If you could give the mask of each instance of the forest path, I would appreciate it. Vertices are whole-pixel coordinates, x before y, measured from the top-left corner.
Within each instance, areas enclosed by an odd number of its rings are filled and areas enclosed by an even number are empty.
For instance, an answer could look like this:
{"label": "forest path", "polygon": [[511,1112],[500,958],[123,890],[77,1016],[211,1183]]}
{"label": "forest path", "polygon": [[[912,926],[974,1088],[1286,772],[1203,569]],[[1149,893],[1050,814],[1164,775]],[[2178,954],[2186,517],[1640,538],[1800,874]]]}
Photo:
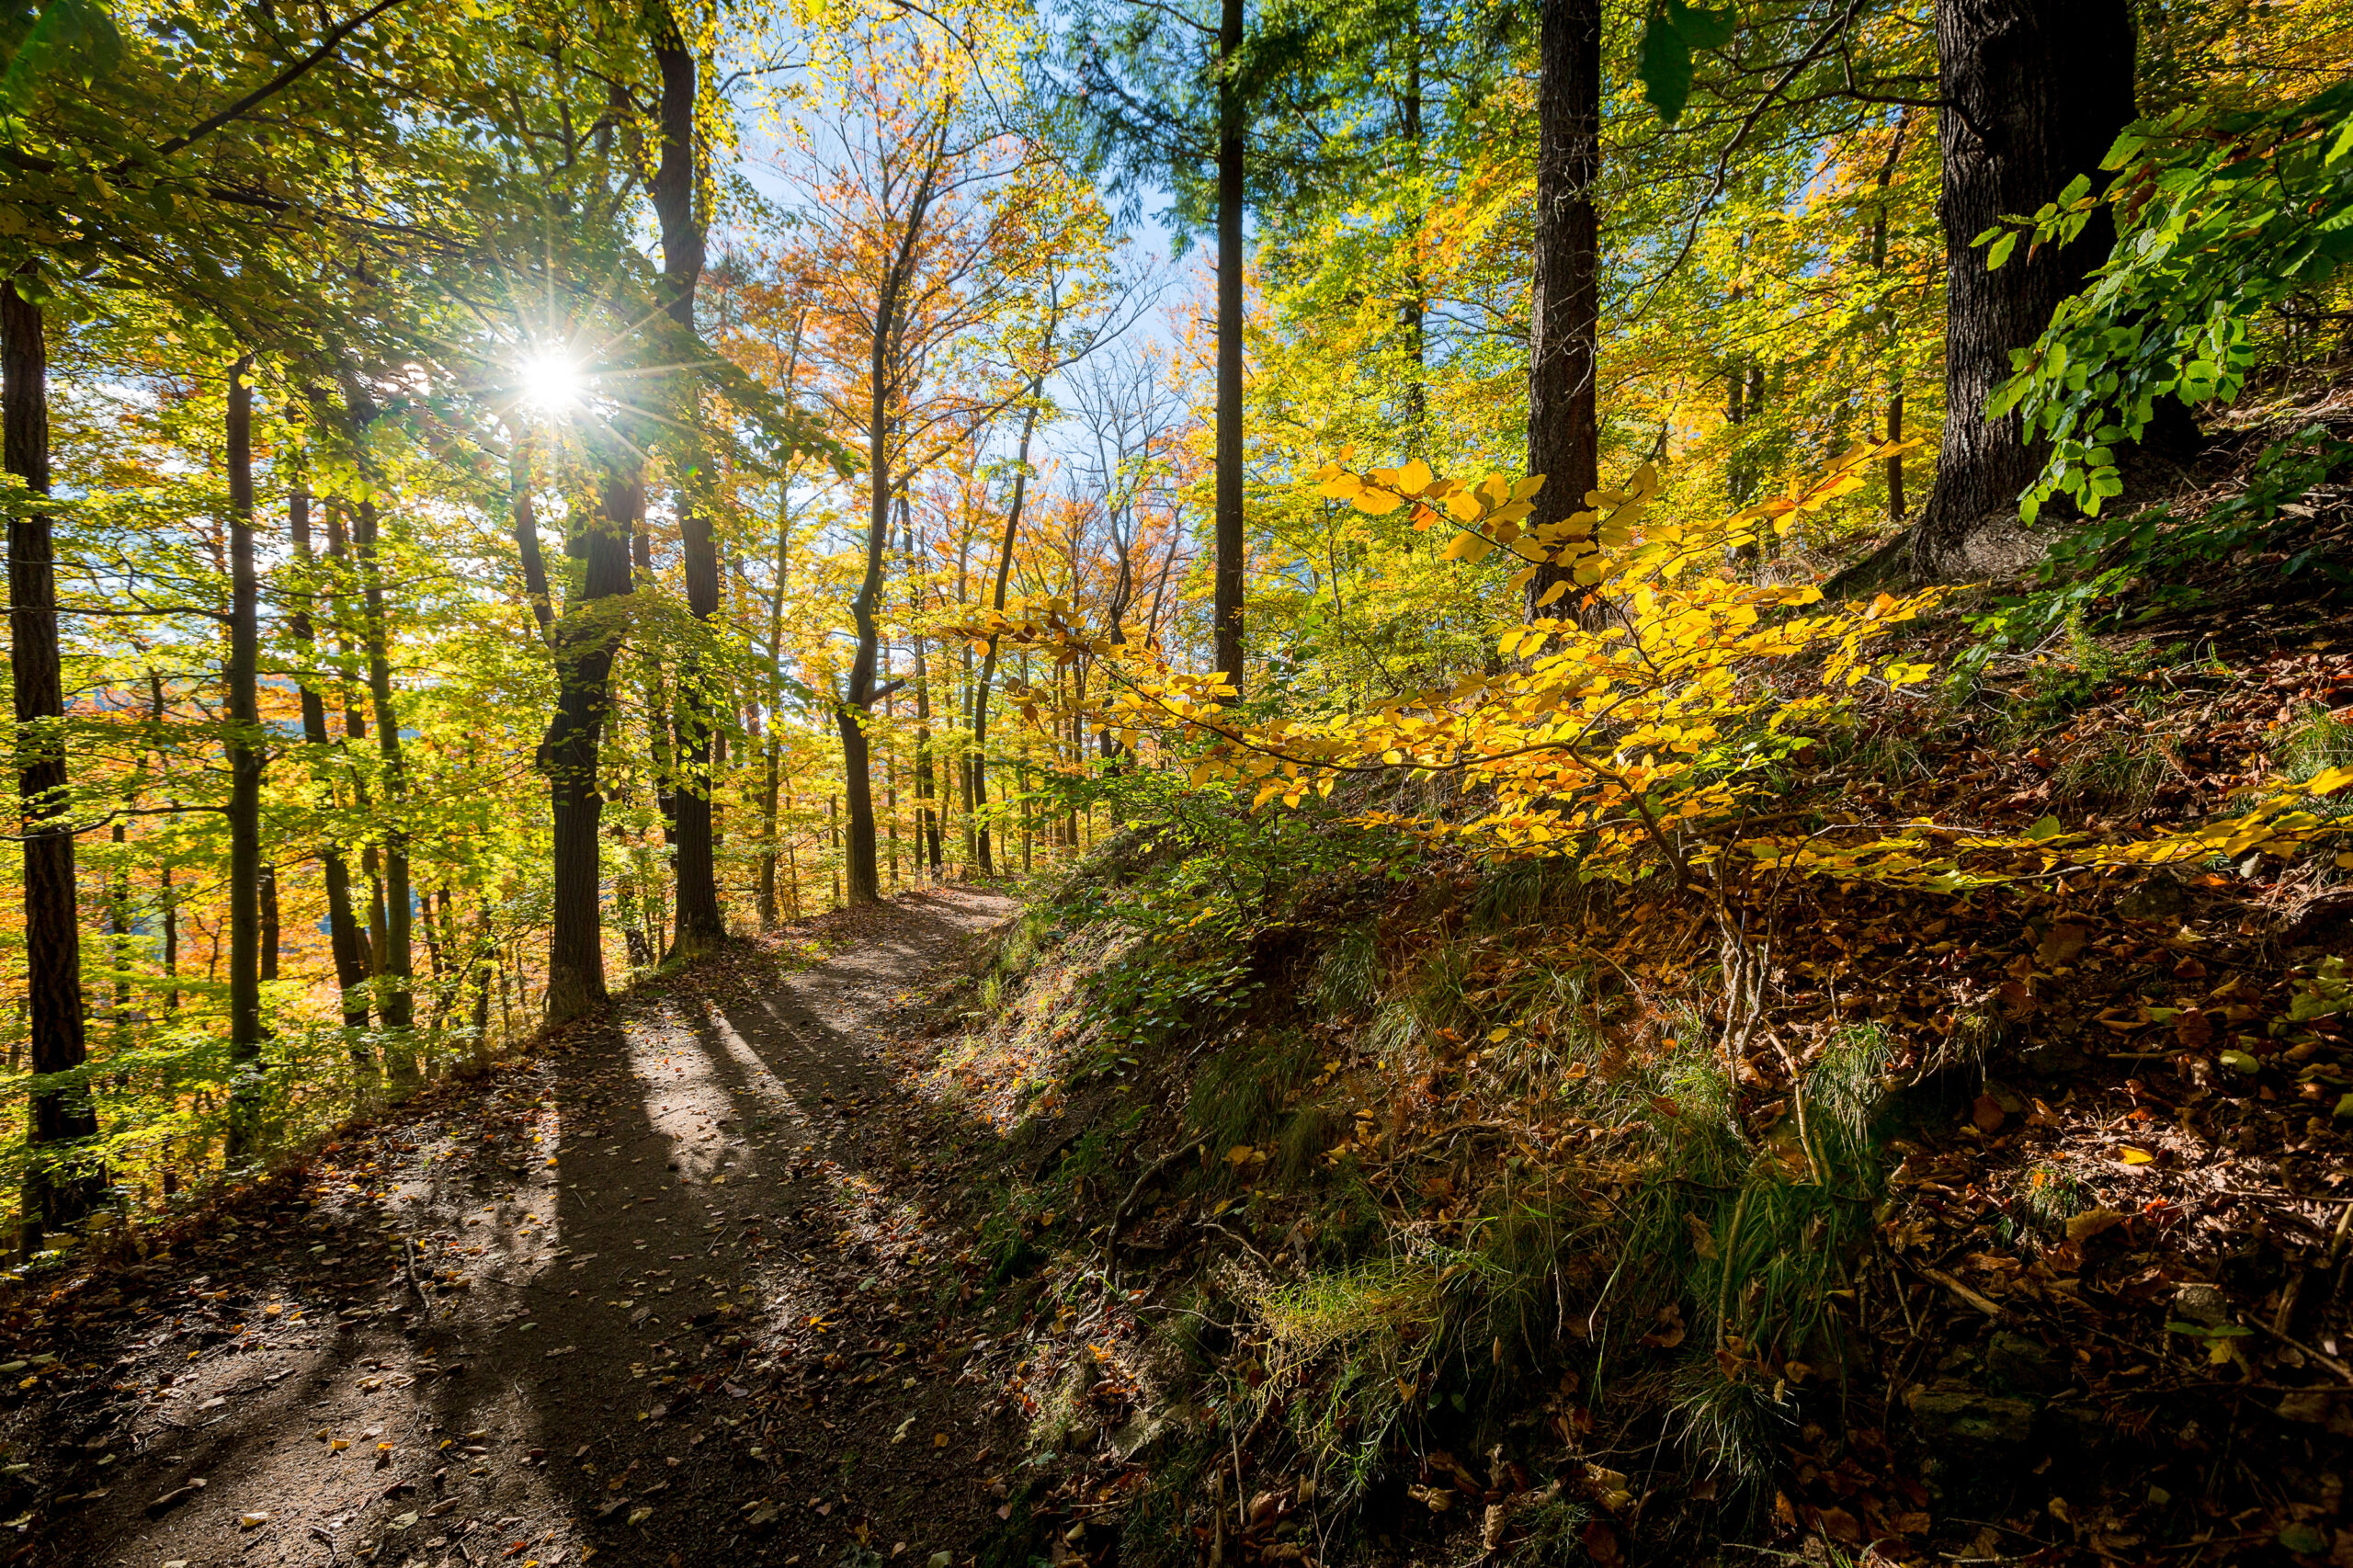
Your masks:
{"label": "forest path", "polygon": [[35,1560],[79,1564],[286,1564],[680,1563],[834,1559],[851,1541],[920,1563],[943,1548],[963,1558],[997,1510],[978,1471],[989,1450],[978,1390],[959,1375],[956,1270],[934,1263],[960,1244],[926,1232],[922,1137],[881,1057],[891,1012],[1016,905],[987,892],[942,888],[801,927],[828,956],[784,973],[775,949],[736,950],[630,995],[527,1062],[399,1113],[188,1236],[168,1257],[91,1285],[48,1321],[59,1375],[6,1419],[16,1458],[36,1455]]}

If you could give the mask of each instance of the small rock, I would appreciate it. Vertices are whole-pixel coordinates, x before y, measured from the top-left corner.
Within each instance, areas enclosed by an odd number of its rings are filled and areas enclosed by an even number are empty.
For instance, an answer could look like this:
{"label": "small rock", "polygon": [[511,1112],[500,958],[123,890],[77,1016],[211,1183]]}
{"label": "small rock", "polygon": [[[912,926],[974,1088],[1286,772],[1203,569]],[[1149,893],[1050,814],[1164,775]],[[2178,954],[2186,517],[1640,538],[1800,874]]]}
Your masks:
{"label": "small rock", "polygon": [[2029,1072],[2042,1077],[2057,1076],[2079,1071],[2089,1064],[2089,1058],[2073,1043],[2065,1040],[2042,1040],[2023,1046],[2015,1053],[2018,1063]]}
{"label": "small rock", "polygon": [[2001,1385],[2020,1392],[2040,1393],[2055,1392],[2069,1381],[2063,1359],[2050,1346],[2014,1333],[1998,1330],[1992,1337],[1986,1355],[1987,1372]]}
{"label": "small rock", "polygon": [[2177,917],[2193,907],[2194,900],[2188,886],[2173,874],[2163,870],[2153,870],[2124,894],[2116,904],[2118,913],[2128,918],[2142,920],[2163,920]]}
{"label": "small rock", "polygon": [[2179,1286],[2173,1298],[2171,1312],[2175,1319],[2208,1326],[2220,1326],[2228,1320],[2229,1309],[2227,1299],[2219,1288],[2211,1283],[2191,1282]]}
{"label": "small rock", "polygon": [[1926,1443],[2022,1444],[2030,1438],[2039,1406],[2029,1399],[1989,1395],[1968,1392],[1922,1392],[1913,1401],[1912,1413],[1916,1434]]}

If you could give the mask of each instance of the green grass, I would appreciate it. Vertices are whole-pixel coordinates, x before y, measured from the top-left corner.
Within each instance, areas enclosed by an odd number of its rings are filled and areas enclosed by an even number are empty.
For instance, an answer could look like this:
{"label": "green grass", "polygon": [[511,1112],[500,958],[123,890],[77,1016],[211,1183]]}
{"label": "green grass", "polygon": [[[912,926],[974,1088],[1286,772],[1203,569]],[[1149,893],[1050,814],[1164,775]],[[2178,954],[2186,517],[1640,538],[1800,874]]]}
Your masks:
{"label": "green grass", "polygon": [[1186,1112],[1187,1122],[1207,1136],[1214,1157],[1240,1145],[1266,1146],[1282,1121],[1286,1096],[1312,1076],[1315,1062],[1314,1042],[1301,1030],[1287,1028],[1251,1036],[1210,1056],[1195,1076]]}

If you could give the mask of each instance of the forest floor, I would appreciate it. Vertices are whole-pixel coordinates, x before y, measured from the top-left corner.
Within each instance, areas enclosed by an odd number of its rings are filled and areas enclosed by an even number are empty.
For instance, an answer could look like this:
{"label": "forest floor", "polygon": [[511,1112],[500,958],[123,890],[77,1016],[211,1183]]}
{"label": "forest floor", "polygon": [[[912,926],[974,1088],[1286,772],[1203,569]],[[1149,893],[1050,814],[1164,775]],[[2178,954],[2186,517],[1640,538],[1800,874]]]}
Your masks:
{"label": "forest floor", "polygon": [[881,1039],[897,1007],[1014,906],[996,893],[959,889],[916,892],[878,910],[824,917],[632,990],[608,1012],[478,1080],[444,1085],[180,1225],[163,1250],[2,1304],[13,1368],[1,1408],[20,1546],[0,1548],[8,1562],[81,1564],[557,1564],[835,1561],[845,1550],[923,1562],[996,1523],[986,1471],[991,1421],[948,1335],[962,1290],[922,1211],[930,1139],[900,1115]]}

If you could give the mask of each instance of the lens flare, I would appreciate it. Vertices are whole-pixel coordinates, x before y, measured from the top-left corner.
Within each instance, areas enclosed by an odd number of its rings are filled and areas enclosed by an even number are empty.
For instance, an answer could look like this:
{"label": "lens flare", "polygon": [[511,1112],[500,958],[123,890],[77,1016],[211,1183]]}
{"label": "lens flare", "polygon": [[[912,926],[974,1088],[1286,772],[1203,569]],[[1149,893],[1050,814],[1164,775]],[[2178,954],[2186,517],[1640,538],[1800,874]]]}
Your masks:
{"label": "lens flare", "polygon": [[580,405],[585,393],[585,381],[579,367],[562,351],[547,350],[533,355],[519,365],[518,387],[523,403],[536,411],[550,417],[567,414]]}

